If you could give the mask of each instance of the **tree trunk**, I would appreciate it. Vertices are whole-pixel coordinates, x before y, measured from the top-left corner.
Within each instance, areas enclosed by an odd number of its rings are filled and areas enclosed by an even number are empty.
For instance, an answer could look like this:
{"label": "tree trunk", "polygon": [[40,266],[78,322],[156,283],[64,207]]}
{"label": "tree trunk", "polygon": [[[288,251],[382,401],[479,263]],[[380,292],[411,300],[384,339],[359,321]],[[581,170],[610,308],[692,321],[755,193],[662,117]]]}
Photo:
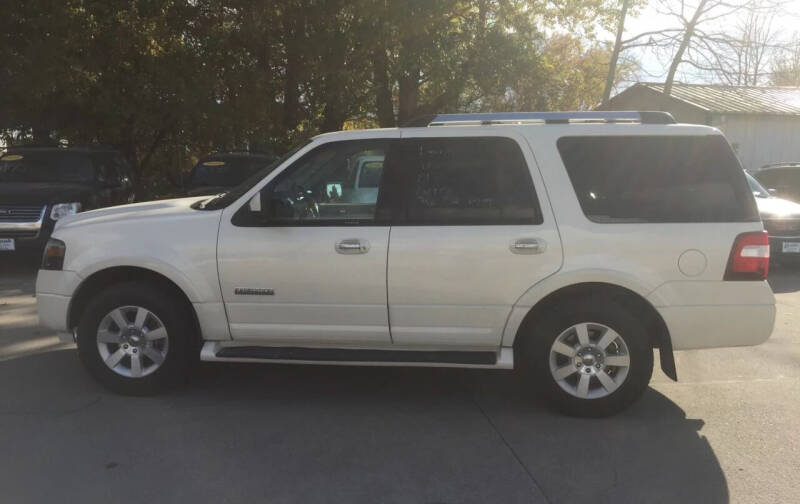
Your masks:
{"label": "tree trunk", "polygon": [[294,130],[298,123],[299,110],[298,81],[298,75],[300,67],[300,59],[298,24],[298,19],[300,15],[296,9],[291,9],[284,14],[283,25],[283,35],[286,52],[286,61],[284,87],[283,120],[284,127],[288,130]]}
{"label": "tree trunk", "polygon": [[398,102],[399,107],[398,116],[399,124],[416,117],[418,113],[417,111],[419,99],[419,80],[420,72],[418,68],[413,69],[403,73],[399,79]]}
{"label": "tree trunk", "polygon": [[704,13],[704,9],[709,0],[701,0],[693,16],[686,26],[685,31],[677,51],[670,65],[667,77],[665,81],[663,93],[666,96],[670,96],[673,85],[675,75],[678,67],[682,61],[683,56],[694,34],[695,28],[700,18]]}
{"label": "tree trunk", "polygon": [[622,40],[625,24],[627,12],[629,8],[630,0],[622,0],[616,35],[615,43],[611,57],[605,86],[602,101],[603,105],[609,101],[611,92],[615,81],[617,64],[618,58],[621,51]]}
{"label": "tree trunk", "polygon": [[381,127],[391,127],[395,126],[395,119],[392,100],[392,94],[389,75],[388,74],[388,60],[385,49],[382,44],[373,53],[373,67],[376,105],[376,109],[378,122]]}

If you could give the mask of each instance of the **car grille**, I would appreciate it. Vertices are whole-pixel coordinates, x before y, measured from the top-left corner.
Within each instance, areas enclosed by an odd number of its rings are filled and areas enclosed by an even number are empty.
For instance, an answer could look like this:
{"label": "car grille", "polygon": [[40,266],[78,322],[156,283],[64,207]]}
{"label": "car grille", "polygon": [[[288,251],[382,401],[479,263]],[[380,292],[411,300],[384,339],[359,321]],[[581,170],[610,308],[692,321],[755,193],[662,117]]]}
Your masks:
{"label": "car grille", "polygon": [[763,223],[765,228],[771,236],[796,236],[800,235],[800,220],[790,219],[776,219],[774,220],[764,220]]}
{"label": "car grille", "polygon": [[44,207],[40,206],[4,205],[0,205],[0,223],[11,222],[15,223],[20,222],[37,222],[41,217]]}

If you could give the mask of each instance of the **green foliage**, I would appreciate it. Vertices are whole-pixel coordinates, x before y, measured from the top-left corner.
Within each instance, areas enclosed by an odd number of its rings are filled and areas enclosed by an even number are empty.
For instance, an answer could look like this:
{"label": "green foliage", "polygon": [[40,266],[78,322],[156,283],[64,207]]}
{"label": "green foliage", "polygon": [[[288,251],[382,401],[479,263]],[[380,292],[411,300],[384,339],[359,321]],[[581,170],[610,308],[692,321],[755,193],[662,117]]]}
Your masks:
{"label": "green foliage", "polygon": [[140,193],[155,196],[170,191],[170,183],[199,156],[213,150],[254,149],[284,150],[294,143],[319,132],[351,127],[391,126],[421,114],[458,111],[587,108],[600,100],[609,52],[606,47],[591,42],[592,28],[611,19],[617,3],[598,0],[28,0],[9,4],[0,17],[0,128],[8,141],[51,139],[78,143],[99,142],[115,145],[138,166]]}

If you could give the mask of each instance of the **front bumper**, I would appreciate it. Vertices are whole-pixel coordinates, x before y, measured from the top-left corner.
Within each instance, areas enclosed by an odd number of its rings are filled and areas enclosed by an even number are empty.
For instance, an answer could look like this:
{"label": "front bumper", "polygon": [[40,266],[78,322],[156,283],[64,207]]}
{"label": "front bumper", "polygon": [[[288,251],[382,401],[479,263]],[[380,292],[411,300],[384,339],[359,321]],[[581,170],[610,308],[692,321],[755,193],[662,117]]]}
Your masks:
{"label": "front bumper", "polygon": [[0,251],[0,257],[11,255],[23,257],[33,257],[40,259],[45,246],[53,231],[55,222],[45,217],[35,234],[31,233],[22,232],[7,225],[0,224],[0,238],[10,238],[14,239],[15,247],[15,251]]}
{"label": "front bumper", "polygon": [[59,333],[62,341],[71,342],[70,328],[68,322],[68,316],[72,295],[80,283],[81,279],[74,271],[61,271],[39,270],[36,282],[36,288],[37,308],[40,324]]}

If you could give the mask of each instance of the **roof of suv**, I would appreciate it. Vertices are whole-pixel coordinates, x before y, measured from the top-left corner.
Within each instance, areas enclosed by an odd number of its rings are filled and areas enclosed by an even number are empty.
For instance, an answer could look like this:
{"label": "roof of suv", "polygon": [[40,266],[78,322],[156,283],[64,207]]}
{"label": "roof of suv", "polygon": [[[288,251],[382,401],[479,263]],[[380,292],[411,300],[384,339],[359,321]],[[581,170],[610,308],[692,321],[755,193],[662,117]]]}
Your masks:
{"label": "roof of suv", "polygon": [[374,137],[385,137],[387,132],[398,132],[414,130],[442,130],[466,132],[465,127],[485,127],[524,128],[535,127],[558,128],[559,132],[576,127],[575,134],[597,134],[601,132],[620,134],[656,129],[661,134],[710,134],[719,133],[718,129],[710,126],[691,124],[677,124],[669,112],[603,111],[578,111],[574,112],[524,112],[457,114],[443,114],[418,118],[407,122],[399,128],[384,128],[340,131],[320,134],[313,138],[363,139]]}

